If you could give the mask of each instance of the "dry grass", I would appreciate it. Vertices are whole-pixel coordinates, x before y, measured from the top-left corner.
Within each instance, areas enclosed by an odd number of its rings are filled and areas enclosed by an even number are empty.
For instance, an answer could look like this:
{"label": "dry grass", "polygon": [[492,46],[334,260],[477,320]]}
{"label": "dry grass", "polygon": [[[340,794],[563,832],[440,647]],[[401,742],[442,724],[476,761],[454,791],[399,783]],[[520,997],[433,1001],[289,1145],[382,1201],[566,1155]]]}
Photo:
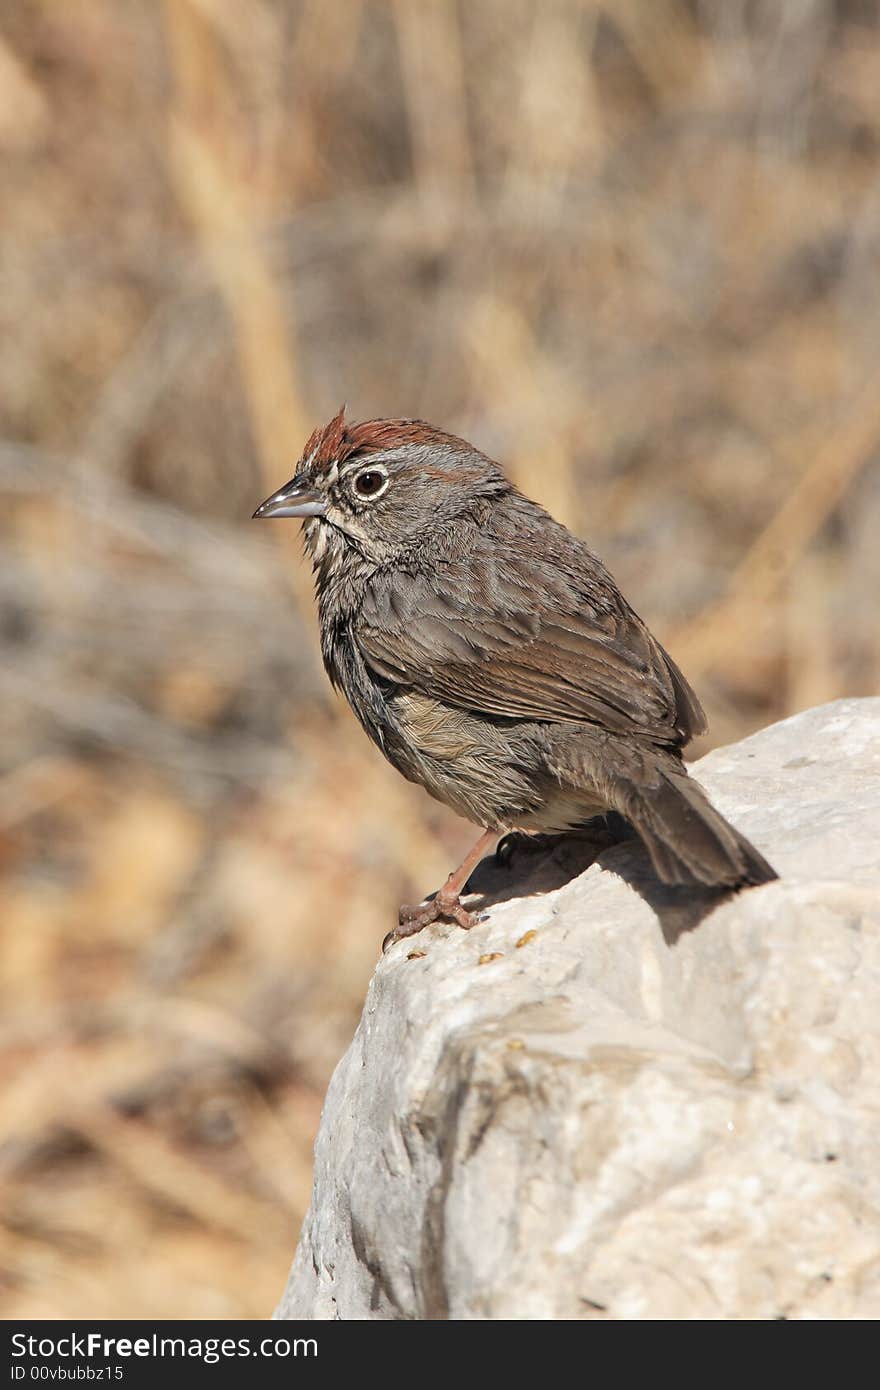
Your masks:
{"label": "dry grass", "polygon": [[327,1076],[350,1035],[379,943],[397,902],[436,884],[470,832],[385,768],[329,693],[317,665],[310,588],[292,527],[249,527],[253,505],[290,474],[305,434],[347,398],[352,416],[418,414],[474,439],[597,548],[700,686],[718,743],[821,699],[876,690],[880,673],[880,475],[880,12],[873,0],[485,0],[477,6],[445,0],[164,0],[13,0],[0,17],[0,158],[2,162],[0,428],[0,697],[0,990],[0,1288],[5,1316],[266,1316],[279,1292],[309,1191],[311,1143]]}

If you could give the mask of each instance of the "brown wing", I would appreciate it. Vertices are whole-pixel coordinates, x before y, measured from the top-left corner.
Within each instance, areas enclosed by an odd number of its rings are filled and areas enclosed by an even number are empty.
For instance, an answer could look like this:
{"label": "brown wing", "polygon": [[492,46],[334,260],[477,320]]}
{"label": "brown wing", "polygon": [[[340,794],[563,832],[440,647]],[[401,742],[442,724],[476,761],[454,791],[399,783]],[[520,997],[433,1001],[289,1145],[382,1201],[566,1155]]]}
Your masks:
{"label": "brown wing", "polygon": [[582,543],[553,523],[552,559],[546,558],[547,538],[519,528],[514,546],[491,537],[465,560],[449,559],[429,575],[399,572],[370,585],[353,633],[369,666],[380,676],[451,704],[480,713],[553,722],[583,721],[679,747],[705,728],[704,711],[679,670],[623,598],[610,576]]}

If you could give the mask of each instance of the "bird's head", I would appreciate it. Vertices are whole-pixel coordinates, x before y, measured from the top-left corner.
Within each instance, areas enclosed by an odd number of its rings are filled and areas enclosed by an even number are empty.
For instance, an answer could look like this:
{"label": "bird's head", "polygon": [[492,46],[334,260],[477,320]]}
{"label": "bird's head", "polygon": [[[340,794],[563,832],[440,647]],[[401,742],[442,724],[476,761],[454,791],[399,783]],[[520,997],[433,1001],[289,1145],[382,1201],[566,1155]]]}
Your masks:
{"label": "bird's head", "polygon": [[306,446],[294,477],[257,508],[255,518],[303,518],[307,544],[317,566],[340,562],[350,553],[379,566],[408,553],[431,533],[473,512],[478,503],[509,493],[511,485],[498,467],[468,443],[418,420],[380,419],[354,424],[345,422],[344,407],[328,425],[315,431]]}

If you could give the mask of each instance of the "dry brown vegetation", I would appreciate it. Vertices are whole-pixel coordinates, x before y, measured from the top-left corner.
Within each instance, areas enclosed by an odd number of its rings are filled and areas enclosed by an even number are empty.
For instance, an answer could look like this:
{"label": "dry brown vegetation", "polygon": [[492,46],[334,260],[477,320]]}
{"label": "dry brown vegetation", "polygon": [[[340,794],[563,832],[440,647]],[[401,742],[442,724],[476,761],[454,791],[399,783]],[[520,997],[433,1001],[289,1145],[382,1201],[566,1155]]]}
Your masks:
{"label": "dry brown vegetation", "polygon": [[880,18],[870,0],[180,0],[10,0],[0,15],[1,554],[0,935],[3,956],[0,1031],[0,1286],[6,1316],[266,1316],[279,1292],[309,1191],[311,1143],[327,1076],[353,1029],[367,978],[397,902],[434,887],[471,833],[384,766],[328,690],[317,664],[308,579],[293,525],[251,526],[253,505],[290,475],[305,435],[347,398],[352,416],[419,415],[471,438],[596,547],[705,695],[716,743],[826,698],[876,690],[880,668],[880,367]]}

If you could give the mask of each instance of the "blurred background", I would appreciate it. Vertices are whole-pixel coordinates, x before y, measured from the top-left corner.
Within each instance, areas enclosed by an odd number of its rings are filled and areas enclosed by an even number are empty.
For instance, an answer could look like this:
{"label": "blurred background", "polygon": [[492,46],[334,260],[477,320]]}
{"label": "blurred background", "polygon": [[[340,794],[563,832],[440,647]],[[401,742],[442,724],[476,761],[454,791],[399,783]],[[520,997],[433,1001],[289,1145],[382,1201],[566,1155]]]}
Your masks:
{"label": "blurred background", "polygon": [[7,0],[0,15],[0,320],[0,949],[0,1312],[10,1317],[267,1317],[280,1293],[310,1189],[311,1146],[327,1079],[355,1026],[367,981],[397,905],[437,886],[473,833],[388,769],[328,687],[318,662],[309,576],[295,524],[251,525],[253,507],[291,475],[306,435],[347,400],[351,417],[418,415],[473,440],[596,549],[697,686],[712,723],[696,754],[822,700],[877,691],[880,669],[880,9],[871,0],[142,0]]}

